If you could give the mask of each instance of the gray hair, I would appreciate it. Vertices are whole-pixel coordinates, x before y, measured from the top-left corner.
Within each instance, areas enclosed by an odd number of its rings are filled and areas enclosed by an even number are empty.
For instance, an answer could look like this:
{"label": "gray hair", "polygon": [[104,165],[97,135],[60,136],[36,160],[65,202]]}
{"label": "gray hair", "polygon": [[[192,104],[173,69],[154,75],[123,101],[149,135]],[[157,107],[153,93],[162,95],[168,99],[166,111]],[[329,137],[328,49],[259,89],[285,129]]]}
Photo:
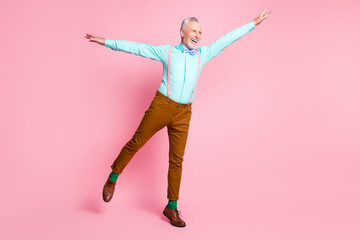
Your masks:
{"label": "gray hair", "polygon": [[189,17],[185,19],[182,21],[181,27],[182,28],[180,29],[185,31],[189,21],[194,21],[199,23],[198,19],[195,17]]}

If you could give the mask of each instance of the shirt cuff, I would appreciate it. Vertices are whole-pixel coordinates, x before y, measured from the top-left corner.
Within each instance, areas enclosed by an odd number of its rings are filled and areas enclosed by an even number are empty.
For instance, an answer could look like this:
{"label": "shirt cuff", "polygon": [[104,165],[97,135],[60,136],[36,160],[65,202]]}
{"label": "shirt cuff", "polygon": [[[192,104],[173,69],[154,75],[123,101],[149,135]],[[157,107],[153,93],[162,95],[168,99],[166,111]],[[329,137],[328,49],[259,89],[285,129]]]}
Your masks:
{"label": "shirt cuff", "polygon": [[253,21],[252,20],[249,24],[251,28],[251,30],[255,28],[255,22]]}
{"label": "shirt cuff", "polygon": [[113,46],[112,42],[113,44],[113,40],[107,39],[105,39],[105,41],[104,45],[109,48],[110,48]]}

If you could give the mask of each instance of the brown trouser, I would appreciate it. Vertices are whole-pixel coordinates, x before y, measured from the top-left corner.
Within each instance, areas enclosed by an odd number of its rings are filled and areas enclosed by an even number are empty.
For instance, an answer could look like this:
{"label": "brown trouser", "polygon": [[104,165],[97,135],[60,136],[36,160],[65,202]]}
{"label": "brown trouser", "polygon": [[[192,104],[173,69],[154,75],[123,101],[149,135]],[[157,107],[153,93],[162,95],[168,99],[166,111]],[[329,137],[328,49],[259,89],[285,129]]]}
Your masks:
{"label": "brown trouser", "polygon": [[178,200],[181,178],[183,157],[184,155],[188,132],[191,115],[191,104],[181,104],[174,101],[157,91],[157,92],[150,106],[146,112],[138,128],[130,141],[124,146],[111,167],[115,173],[120,174],[139,149],[158,131],[167,125],[169,140],[169,161],[167,198],[174,201]]}

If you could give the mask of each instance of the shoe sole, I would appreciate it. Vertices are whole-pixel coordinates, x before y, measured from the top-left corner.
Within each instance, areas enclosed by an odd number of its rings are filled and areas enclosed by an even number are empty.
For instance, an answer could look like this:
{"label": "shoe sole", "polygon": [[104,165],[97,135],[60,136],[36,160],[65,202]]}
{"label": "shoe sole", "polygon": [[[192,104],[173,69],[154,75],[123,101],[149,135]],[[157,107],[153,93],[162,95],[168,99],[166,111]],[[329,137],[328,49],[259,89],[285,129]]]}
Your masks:
{"label": "shoe sole", "polygon": [[184,227],[187,225],[185,224],[184,226],[180,226],[174,225],[171,221],[170,217],[168,217],[165,213],[164,211],[163,214],[163,215],[169,219],[172,226],[179,227]]}

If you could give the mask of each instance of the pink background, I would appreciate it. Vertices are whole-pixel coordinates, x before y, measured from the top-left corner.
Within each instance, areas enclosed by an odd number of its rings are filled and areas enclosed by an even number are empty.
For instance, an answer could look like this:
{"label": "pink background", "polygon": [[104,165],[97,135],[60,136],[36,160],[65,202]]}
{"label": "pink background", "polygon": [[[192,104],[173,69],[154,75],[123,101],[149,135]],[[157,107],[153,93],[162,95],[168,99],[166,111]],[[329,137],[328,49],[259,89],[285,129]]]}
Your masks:
{"label": "pink background", "polygon": [[[1,189],[0,222],[0,239],[130,239],[292,239],[359,239],[360,209],[359,201],[360,137],[359,53],[360,31],[359,2],[355,0],[255,1],[243,0],[199,1],[83,1],[15,1],[5,0],[0,3],[1,54],[0,89],[1,119],[0,183]],[[112,163],[125,143],[130,139],[159,86],[162,74],[162,63],[109,49],[88,41],[83,35],[90,33],[110,39],[123,39],[152,44],[180,44],[179,27],[183,17],[198,16],[203,28],[202,45],[208,45],[229,31],[253,20],[267,7],[272,10],[272,15],[252,31],[207,64],[202,72],[195,101],[185,157],[179,207],[188,226],[183,229],[173,228],[161,213],[166,202],[168,140],[165,128],[157,134],[138,153],[119,178],[114,198],[108,205],[102,201],[101,193]]]}

